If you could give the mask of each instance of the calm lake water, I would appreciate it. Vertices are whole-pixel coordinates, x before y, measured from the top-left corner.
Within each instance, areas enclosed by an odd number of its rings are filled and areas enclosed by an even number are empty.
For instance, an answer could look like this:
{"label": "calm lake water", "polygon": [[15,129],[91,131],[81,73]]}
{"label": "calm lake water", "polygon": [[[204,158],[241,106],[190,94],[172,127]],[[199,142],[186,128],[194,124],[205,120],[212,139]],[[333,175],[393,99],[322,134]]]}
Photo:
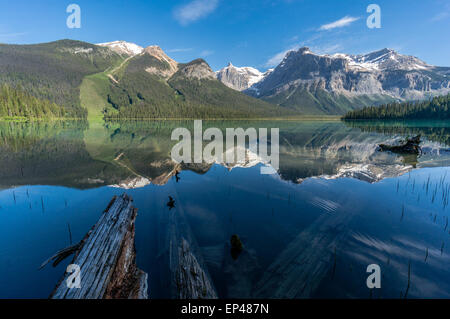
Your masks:
{"label": "calm lake water", "polygon": [[[70,245],[69,224],[74,244],[82,239],[97,220],[113,196],[126,193],[132,196],[139,213],[136,223],[137,265],[149,274],[149,294],[151,298],[170,298],[168,262],[165,258],[167,232],[180,232],[188,238],[199,261],[205,268],[221,298],[401,298],[450,298],[450,207],[450,123],[440,122],[356,122],[352,123],[275,121],[250,122],[238,121],[212,121],[203,123],[204,127],[233,128],[261,127],[280,128],[280,167],[277,175],[260,175],[261,162],[250,160],[240,167],[202,164],[178,167],[170,158],[172,130],[177,127],[193,128],[193,122],[158,122],[117,123],[108,125],[89,123],[0,123],[0,298],[47,298],[70,262],[70,258],[55,268],[38,269],[42,262],[59,250]],[[419,156],[401,156],[377,151],[377,145],[422,133],[423,154]],[[369,290],[366,284],[367,268],[372,263],[381,267],[381,289]],[[230,253],[230,237],[237,233],[244,245],[244,250],[235,260]],[[168,218],[180,219],[180,230],[168,227]],[[175,208],[170,210],[167,205],[169,195],[175,199]],[[172,173],[180,169],[179,180]]]}

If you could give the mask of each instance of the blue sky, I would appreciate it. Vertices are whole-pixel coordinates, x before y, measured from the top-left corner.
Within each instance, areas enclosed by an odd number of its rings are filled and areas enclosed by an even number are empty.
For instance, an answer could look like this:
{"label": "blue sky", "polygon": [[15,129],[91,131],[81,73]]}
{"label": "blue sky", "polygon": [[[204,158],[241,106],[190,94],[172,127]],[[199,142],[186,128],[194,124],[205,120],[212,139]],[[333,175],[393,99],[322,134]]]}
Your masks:
{"label": "blue sky", "polygon": [[[387,47],[395,49],[402,53],[416,56],[429,63],[442,66],[450,66],[450,0],[376,0],[364,1],[336,0],[332,1],[304,0],[150,0],[143,1],[126,0],[42,0],[38,1],[24,0],[0,0],[0,42],[24,44],[46,42],[66,38],[81,40],[93,43],[121,40],[137,43],[142,46],[159,45],[172,57],[180,62],[186,62],[202,56],[216,70],[231,62],[238,66],[251,66],[264,70],[278,62],[287,50],[307,46],[317,53],[364,53]],[[67,5],[77,3],[81,8],[81,29],[68,29],[65,21],[69,15],[66,11]],[[369,15],[366,11],[367,6],[374,3],[381,7],[381,29],[369,29],[365,23]]]}

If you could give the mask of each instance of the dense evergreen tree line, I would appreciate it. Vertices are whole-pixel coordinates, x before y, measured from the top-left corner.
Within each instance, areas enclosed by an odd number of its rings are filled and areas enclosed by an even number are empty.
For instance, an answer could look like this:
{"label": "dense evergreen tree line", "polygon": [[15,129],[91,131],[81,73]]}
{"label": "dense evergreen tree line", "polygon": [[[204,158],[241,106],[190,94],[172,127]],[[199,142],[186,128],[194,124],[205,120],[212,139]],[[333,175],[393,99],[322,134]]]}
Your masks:
{"label": "dense evergreen tree line", "polygon": [[387,103],[394,100],[386,95],[376,94],[378,95],[358,95],[351,97],[341,94],[330,93],[324,89],[316,87],[310,87],[306,85],[304,86],[293,86],[289,89],[283,92],[277,92],[277,89],[272,90],[268,95],[260,98],[268,102],[282,106],[286,108],[296,110],[303,114],[310,115],[341,115],[345,114],[349,111],[354,110],[356,105],[363,106],[379,105],[383,103]]}
{"label": "dense evergreen tree line", "polygon": [[64,107],[62,107],[48,100],[39,99],[34,96],[19,89],[15,89],[6,84],[0,85],[0,118],[15,117],[38,118],[62,118],[69,114]]}
{"label": "dense evergreen tree line", "polygon": [[360,119],[450,119],[450,94],[448,95],[435,97],[430,100],[415,102],[390,103],[375,107],[366,107],[359,110],[348,112],[343,118],[347,120]]}

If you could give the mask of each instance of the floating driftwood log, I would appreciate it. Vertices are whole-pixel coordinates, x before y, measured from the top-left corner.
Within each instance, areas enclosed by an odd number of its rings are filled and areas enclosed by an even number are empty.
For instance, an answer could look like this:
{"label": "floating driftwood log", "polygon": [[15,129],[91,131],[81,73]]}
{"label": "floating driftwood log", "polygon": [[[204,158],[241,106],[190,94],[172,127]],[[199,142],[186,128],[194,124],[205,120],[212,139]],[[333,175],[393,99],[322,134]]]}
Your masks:
{"label": "floating driftwood log", "polygon": [[58,262],[72,252],[75,252],[75,256],[71,264],[80,266],[80,288],[69,288],[67,282],[71,274],[66,273],[57,285],[50,298],[57,299],[147,299],[147,274],[141,270],[137,268],[135,261],[136,256],[134,243],[135,231],[135,221],[137,214],[137,209],[133,207],[131,198],[125,194],[119,197],[114,197],[100,218],[98,222],[80,243],[64,250],[47,260],[42,266],[53,260]]}
{"label": "floating driftwood log", "polygon": [[379,145],[380,149],[380,151],[390,151],[395,153],[404,154],[420,154],[421,150],[420,146],[421,140],[421,135],[419,135],[411,138],[407,138],[402,144],[398,145],[391,145],[381,144]]}

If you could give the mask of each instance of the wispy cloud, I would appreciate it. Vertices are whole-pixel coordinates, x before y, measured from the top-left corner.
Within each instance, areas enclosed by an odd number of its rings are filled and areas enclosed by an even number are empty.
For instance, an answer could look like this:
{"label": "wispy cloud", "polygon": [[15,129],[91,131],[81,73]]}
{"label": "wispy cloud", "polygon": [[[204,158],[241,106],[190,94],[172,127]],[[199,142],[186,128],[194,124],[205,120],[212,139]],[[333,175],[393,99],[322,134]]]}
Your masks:
{"label": "wispy cloud", "polygon": [[450,17],[450,12],[441,12],[435,15],[435,16],[431,18],[431,22],[432,21],[434,22],[443,20],[449,17]]}
{"label": "wispy cloud", "polygon": [[269,58],[265,65],[265,67],[272,67],[276,66],[283,60],[287,53],[294,50],[298,50],[300,47],[301,46],[297,45],[285,50],[280,52]]}
{"label": "wispy cloud", "polygon": [[0,32],[0,37],[3,38],[9,38],[22,36],[27,34],[26,32],[23,32],[19,33],[7,33],[1,34]]}
{"label": "wispy cloud", "polygon": [[174,49],[170,49],[166,51],[169,53],[175,53],[184,52],[188,52],[193,50],[193,48],[176,48]]}
{"label": "wispy cloud", "polygon": [[200,57],[205,58],[214,54],[214,51],[209,50],[205,50],[200,53]]}
{"label": "wispy cloud", "polygon": [[[305,45],[301,44],[298,44],[288,49],[278,53],[273,56],[266,62],[265,67],[272,67],[276,66],[283,60],[287,53],[291,51],[295,51]],[[339,44],[333,44],[335,45],[319,46],[314,46],[310,47],[311,51],[317,54],[332,54],[342,49],[342,46]]]}
{"label": "wispy cloud", "polygon": [[177,7],[174,12],[174,17],[181,25],[185,26],[202,18],[207,16],[213,12],[218,6],[220,0],[194,0],[184,5]]}
{"label": "wispy cloud", "polygon": [[346,16],[336,21],[326,24],[322,25],[319,29],[321,31],[326,31],[331,30],[337,28],[341,28],[347,26],[356,21],[360,19],[361,18],[356,17]]}
{"label": "wispy cloud", "polygon": [[444,20],[450,17],[450,4],[446,4],[443,8],[441,8],[440,12],[434,15],[431,19],[432,22],[436,22],[439,21]]}
{"label": "wispy cloud", "polygon": [[311,37],[303,41],[295,43],[288,47],[287,49],[277,53],[268,59],[264,66],[269,68],[276,66],[283,60],[287,53],[291,51],[295,51],[302,47],[310,47],[311,51],[317,54],[333,54],[340,51],[344,49],[343,43],[335,43],[338,42],[342,42],[342,40],[336,39],[333,36],[333,39],[328,39],[329,37],[323,39],[323,35],[320,33],[316,33]]}
{"label": "wispy cloud", "polygon": [[318,54],[332,54],[336,53],[341,50],[343,48],[341,44],[328,44],[330,45],[320,46],[322,45],[316,46],[312,46],[311,49],[314,52]]}

